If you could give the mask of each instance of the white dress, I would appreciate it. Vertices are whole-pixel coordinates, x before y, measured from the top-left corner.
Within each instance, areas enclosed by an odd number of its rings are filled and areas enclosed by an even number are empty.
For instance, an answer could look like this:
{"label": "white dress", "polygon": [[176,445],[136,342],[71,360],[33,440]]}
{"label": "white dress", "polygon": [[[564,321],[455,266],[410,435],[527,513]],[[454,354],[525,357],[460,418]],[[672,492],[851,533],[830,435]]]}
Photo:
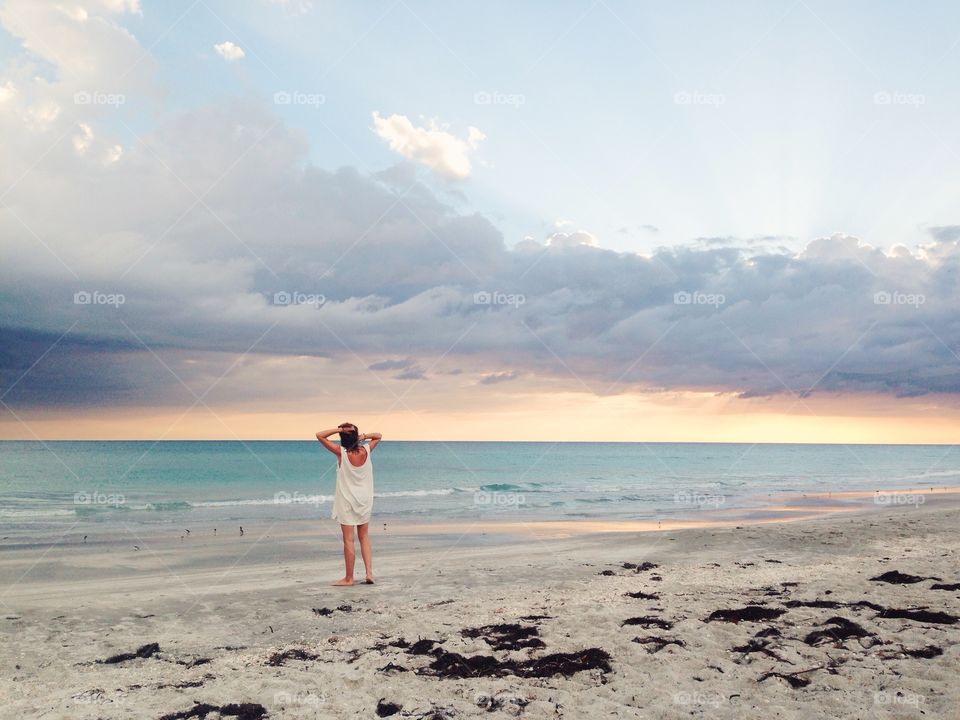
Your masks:
{"label": "white dress", "polygon": [[368,523],[371,517],[373,502],[373,470],[370,447],[365,445],[366,458],[364,463],[358,467],[353,466],[347,456],[347,452],[341,448],[340,460],[337,468],[335,496],[332,511],[332,518],[343,525],[360,525]]}

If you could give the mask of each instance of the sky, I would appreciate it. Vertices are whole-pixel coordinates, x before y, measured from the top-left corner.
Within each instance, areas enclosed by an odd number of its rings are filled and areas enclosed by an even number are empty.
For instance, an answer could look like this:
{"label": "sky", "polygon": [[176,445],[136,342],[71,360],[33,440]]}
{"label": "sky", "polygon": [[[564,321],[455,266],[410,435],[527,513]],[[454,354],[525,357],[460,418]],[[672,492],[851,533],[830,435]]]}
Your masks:
{"label": "sky", "polygon": [[960,8],[951,3],[695,2],[660,4],[613,2],[458,3],[299,0],[0,0],[0,439],[300,439],[345,420],[398,439],[957,443],[960,383],[958,148]]}

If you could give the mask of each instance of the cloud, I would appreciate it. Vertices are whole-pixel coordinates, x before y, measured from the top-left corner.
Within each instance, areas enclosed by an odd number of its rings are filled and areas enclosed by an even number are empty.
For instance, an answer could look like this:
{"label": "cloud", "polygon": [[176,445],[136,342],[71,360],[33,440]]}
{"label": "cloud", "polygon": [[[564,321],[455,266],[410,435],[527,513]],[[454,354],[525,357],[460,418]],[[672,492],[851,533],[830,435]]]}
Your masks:
{"label": "cloud", "polygon": [[11,81],[7,81],[0,86],[0,103],[2,103],[13,98],[17,94],[17,89]]}
{"label": "cloud", "polygon": [[[19,112],[50,113],[49,107],[69,108],[72,114],[92,115],[104,107],[93,102],[82,106],[75,102],[76,93],[153,95],[158,89],[154,81],[157,65],[156,60],[141,47],[134,36],[117,21],[125,14],[140,14],[140,3],[128,0],[91,0],[81,8],[29,0],[8,0],[0,6],[0,26],[20,43],[22,52],[6,61],[4,88],[14,88]],[[33,106],[46,106],[46,111]]]}
{"label": "cloud", "polygon": [[462,139],[448,132],[434,120],[430,120],[427,127],[416,127],[406,116],[395,114],[383,119],[376,110],[372,115],[375,133],[389,144],[390,149],[406,158],[427,166],[437,174],[448,179],[461,180],[469,176],[472,169],[470,156],[486,136],[475,127],[469,127],[467,139]]}
{"label": "cloud", "polygon": [[[479,214],[462,215],[417,184],[397,203],[410,178],[365,175],[348,168],[332,172],[308,164],[304,136],[278,122],[268,101],[239,100],[167,118],[107,168],[100,157],[59,146],[14,188],[7,200],[36,236],[9,213],[0,213],[5,262],[0,268],[0,313],[7,329],[33,338],[0,358],[3,386],[9,385],[75,322],[68,336],[9,394],[10,402],[46,404],[67,396],[77,402],[141,403],[162,401],[179,384],[140,343],[176,364],[176,373],[201,391],[217,372],[175,359],[212,353],[237,356],[253,346],[266,357],[363,358],[373,371],[398,371],[396,379],[420,379],[436,357],[479,382],[519,388],[540,377],[599,394],[646,390],[695,389],[757,396],[814,392],[877,392],[907,396],[933,392],[960,392],[960,381],[951,349],[960,346],[960,326],[953,311],[960,299],[955,279],[960,257],[956,244],[937,241],[917,252],[886,253],[846,234],[815,239],[799,252],[751,249],[747,243],[660,248],[648,256],[604,250],[583,231],[553,236],[547,246],[531,241],[510,250],[496,226]],[[279,380],[267,360],[250,364],[248,385],[268,398]],[[31,159],[15,142],[0,148],[4,179],[12,182]],[[124,294],[120,307],[73,304],[79,290]],[[280,292],[324,295],[323,306],[274,303]],[[172,179],[172,174],[214,191],[191,210],[195,197]],[[49,213],[49,193],[58,197],[58,213]]]}
{"label": "cloud", "polygon": [[403,360],[386,360],[377,362],[369,365],[368,369],[372,371],[403,369],[410,367],[415,362],[410,359],[405,359]]}
{"label": "cloud", "polygon": [[484,375],[479,381],[478,383],[486,385],[496,384],[513,380],[519,377],[518,373],[511,371],[505,371]]}
{"label": "cloud", "polygon": [[580,230],[572,233],[556,232],[547,237],[548,245],[552,247],[565,248],[584,246],[591,247],[597,247],[598,243],[596,238],[591,234],[585,231]]}
{"label": "cloud", "polygon": [[231,62],[239,60],[245,57],[245,53],[243,49],[230,41],[226,41],[214,45],[215,51],[228,62]]}
{"label": "cloud", "polygon": [[92,144],[94,139],[94,135],[90,126],[85,123],[78,123],[79,133],[73,137],[73,144],[74,148],[78,154],[83,154]]}
{"label": "cloud", "polygon": [[950,225],[948,226],[936,226],[929,229],[930,234],[937,240],[945,242],[950,242],[960,240],[960,225]]}
{"label": "cloud", "polygon": [[[165,114],[139,138],[121,141],[101,117],[127,109],[74,103],[77,91],[125,95],[131,103],[156,93],[149,55],[120,82],[102,64],[144,57],[142,50],[104,5],[89,4],[83,23],[41,3],[9,3],[0,8],[0,22],[27,47],[59,47],[65,59],[83,59],[76,72],[38,73],[37,52],[24,50],[9,79],[16,88],[0,114],[0,187],[9,188],[0,213],[0,390],[12,406],[145,406],[190,401],[180,380],[200,394],[228,370],[242,381],[219,383],[215,399],[226,404],[298,399],[317,389],[312,366],[329,362],[334,383],[343,364],[397,373],[395,379],[432,379],[418,387],[435,393],[442,382],[496,384],[501,392],[521,392],[533,381],[596,394],[690,390],[799,399],[811,393],[960,394],[960,334],[959,239],[943,225],[922,248],[884,252],[860,238],[838,232],[793,251],[739,239],[661,248],[645,255],[604,250],[587,231],[553,233],[546,246],[530,239],[508,248],[498,227],[485,215],[463,212],[406,172],[367,174],[348,167],[333,171],[313,165],[305,134],[281,122],[269,97],[223,100],[182,113]],[[456,138],[441,130],[418,128],[405,124],[441,149],[409,149],[411,158],[435,168],[469,168],[468,150],[444,151]],[[373,116],[394,131],[403,124]],[[124,303],[92,302],[113,296]],[[297,300],[322,295],[324,303]]]}

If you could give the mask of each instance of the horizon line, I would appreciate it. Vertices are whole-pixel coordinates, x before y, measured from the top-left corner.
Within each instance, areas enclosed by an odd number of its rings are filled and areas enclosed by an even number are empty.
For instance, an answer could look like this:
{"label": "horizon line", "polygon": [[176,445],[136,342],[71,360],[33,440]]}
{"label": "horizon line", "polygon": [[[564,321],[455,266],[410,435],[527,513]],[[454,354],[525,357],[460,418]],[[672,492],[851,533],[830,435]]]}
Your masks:
{"label": "horizon line", "polygon": [[[915,443],[907,442],[900,443],[880,442],[814,442],[792,441],[754,441],[678,440],[552,440],[440,439],[394,439],[384,438],[384,442],[397,443],[417,443],[421,442],[448,443],[555,444],[581,444],[585,445],[608,444],[627,445],[631,444],[650,445],[673,445],[677,444],[700,445],[780,445],[803,446],[871,446],[906,447],[950,447],[960,445],[960,443],[942,442]],[[49,439],[36,438],[32,439],[14,439],[0,438],[0,443],[34,443],[38,444],[71,442],[76,443],[100,443],[104,442],[129,443],[180,443],[187,442],[200,443],[301,442],[317,442],[315,438],[219,438],[153,439],[147,438],[133,439],[129,438],[73,439],[69,438]]]}

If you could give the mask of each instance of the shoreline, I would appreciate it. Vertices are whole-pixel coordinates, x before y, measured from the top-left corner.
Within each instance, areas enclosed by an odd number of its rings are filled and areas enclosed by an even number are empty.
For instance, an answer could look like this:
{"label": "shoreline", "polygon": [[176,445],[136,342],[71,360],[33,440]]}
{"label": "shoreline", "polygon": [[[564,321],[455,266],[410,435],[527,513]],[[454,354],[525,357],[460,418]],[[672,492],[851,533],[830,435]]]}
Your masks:
{"label": "shoreline", "polygon": [[[641,533],[674,530],[717,528],[748,524],[765,524],[798,522],[839,513],[866,513],[894,506],[920,507],[929,502],[960,495],[960,487],[926,487],[893,489],[767,494],[771,504],[723,508],[722,503],[691,511],[687,516],[656,519],[602,519],[598,517],[551,519],[537,518],[512,519],[508,516],[446,519],[411,519],[406,516],[376,516],[376,508],[370,524],[371,532],[380,536],[386,526],[391,534],[400,536],[443,535],[532,534],[553,537],[591,535],[607,533]],[[209,541],[215,523],[190,523],[188,517],[183,517],[178,525],[158,523],[134,524],[117,521],[97,522],[77,519],[63,532],[50,531],[54,537],[49,541],[17,542],[17,538],[27,533],[9,530],[0,542],[0,557],[7,552],[47,548],[77,543],[78,537],[87,536],[89,547],[125,542],[134,527],[137,536],[162,543],[181,536],[184,532],[180,525],[190,526],[192,539],[204,538]],[[278,534],[306,536],[317,534],[319,527],[337,527],[328,517],[317,518],[251,519],[225,527],[223,521],[215,524],[223,532],[212,540],[223,541],[245,525],[248,531],[279,528]],[[91,537],[93,530],[105,530],[99,537]],[[872,498],[874,502],[849,502],[838,505],[835,501],[866,501]],[[117,531],[122,525],[127,531]]]}

